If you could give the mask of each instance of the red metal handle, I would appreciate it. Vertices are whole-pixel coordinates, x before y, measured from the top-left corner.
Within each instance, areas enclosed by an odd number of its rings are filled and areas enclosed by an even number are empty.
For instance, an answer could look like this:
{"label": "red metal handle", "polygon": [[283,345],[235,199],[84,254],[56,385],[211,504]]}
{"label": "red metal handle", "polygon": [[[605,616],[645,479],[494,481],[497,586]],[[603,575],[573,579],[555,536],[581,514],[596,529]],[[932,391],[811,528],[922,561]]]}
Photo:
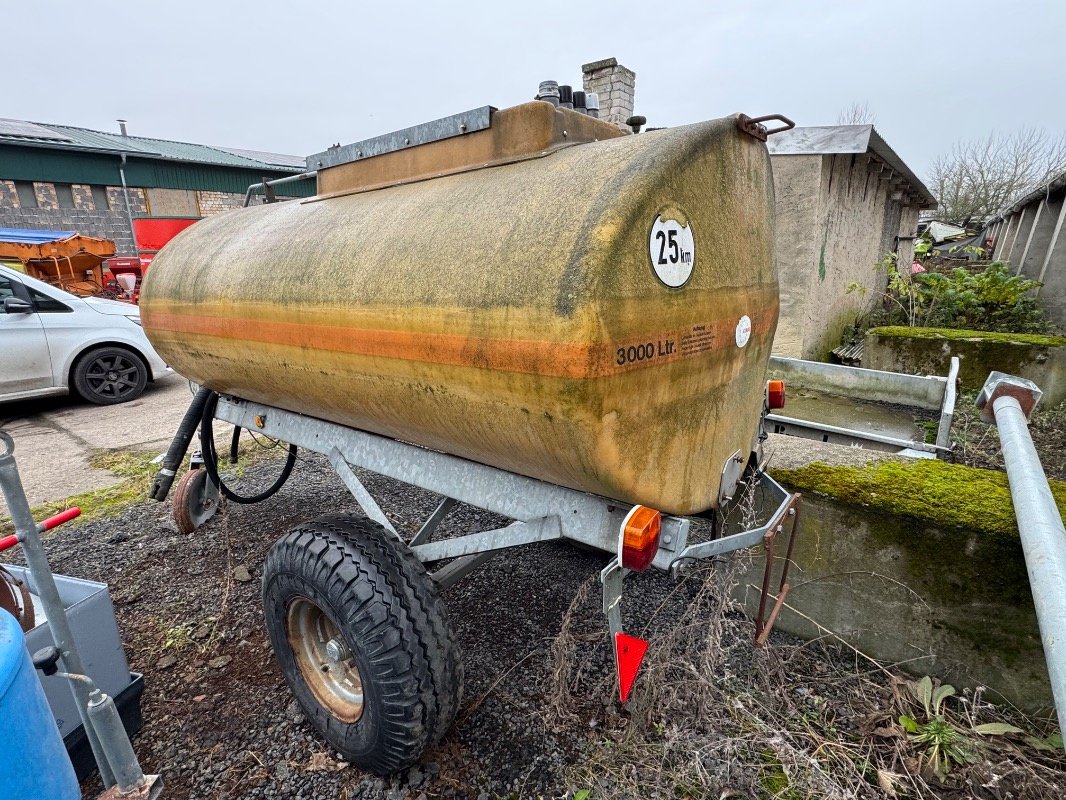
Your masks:
{"label": "red metal handle", "polygon": [[57,514],[42,521],[38,526],[41,531],[47,531],[76,518],[82,513],[79,507],[73,507]]}
{"label": "red metal handle", "polygon": [[0,538],[0,552],[12,548],[20,543],[19,539],[15,534]]}

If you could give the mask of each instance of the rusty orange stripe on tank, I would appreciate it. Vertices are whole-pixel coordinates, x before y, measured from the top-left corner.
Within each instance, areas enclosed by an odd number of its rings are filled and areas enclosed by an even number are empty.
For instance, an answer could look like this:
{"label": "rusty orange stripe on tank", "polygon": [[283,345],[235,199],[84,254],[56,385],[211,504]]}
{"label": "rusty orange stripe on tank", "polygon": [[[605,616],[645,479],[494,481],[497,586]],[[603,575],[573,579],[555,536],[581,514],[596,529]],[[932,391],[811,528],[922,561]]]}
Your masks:
{"label": "rusty orange stripe on tank", "polygon": [[[610,343],[580,344],[553,341],[472,337],[449,334],[430,334],[255,319],[164,313],[145,314],[149,329],[353,354],[567,378],[594,378],[697,356],[707,352],[735,345],[735,321],[720,321]],[[773,325],[776,308],[752,320],[752,336],[765,335]],[[654,355],[647,350],[654,344]]]}

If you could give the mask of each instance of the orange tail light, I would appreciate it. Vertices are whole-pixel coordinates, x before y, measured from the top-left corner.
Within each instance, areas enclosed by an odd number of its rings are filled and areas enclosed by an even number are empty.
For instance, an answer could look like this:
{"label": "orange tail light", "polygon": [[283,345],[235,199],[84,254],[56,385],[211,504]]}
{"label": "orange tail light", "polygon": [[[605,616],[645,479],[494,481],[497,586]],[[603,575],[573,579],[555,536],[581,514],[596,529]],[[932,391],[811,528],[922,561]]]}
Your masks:
{"label": "orange tail light", "polygon": [[768,408],[772,410],[784,408],[785,404],[785,382],[781,380],[771,380],[767,382],[767,394]]}
{"label": "orange tail light", "polygon": [[660,512],[637,504],[628,514],[621,525],[621,549],[620,558],[623,567],[636,571],[643,571],[651,564],[658,549],[662,518]]}

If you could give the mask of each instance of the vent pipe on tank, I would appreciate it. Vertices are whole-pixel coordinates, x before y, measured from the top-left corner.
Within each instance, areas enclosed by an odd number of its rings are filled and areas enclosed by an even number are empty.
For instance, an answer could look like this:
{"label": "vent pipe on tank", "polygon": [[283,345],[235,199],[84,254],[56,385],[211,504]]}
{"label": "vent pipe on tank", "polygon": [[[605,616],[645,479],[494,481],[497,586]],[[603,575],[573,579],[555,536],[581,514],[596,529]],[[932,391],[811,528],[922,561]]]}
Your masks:
{"label": "vent pipe on tank", "polygon": [[585,97],[586,112],[590,117],[599,118],[599,95],[595,92],[586,92]]}
{"label": "vent pipe on tank", "polygon": [[537,95],[535,99],[551,103],[557,107],[560,105],[560,89],[559,85],[556,81],[548,80],[540,83]]}
{"label": "vent pipe on tank", "polygon": [[572,87],[568,85],[559,85],[559,107],[573,110],[574,107],[573,100]]}

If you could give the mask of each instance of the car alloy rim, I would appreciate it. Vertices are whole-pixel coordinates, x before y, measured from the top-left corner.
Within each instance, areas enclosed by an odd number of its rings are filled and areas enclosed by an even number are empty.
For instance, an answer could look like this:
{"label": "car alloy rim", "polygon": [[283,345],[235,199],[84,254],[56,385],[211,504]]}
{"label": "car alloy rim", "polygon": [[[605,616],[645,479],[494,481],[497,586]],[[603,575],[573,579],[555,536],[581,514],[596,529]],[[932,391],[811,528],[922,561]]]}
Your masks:
{"label": "car alloy rim", "polygon": [[131,359],[121,355],[103,356],[96,359],[90,364],[85,377],[90,389],[93,393],[102,397],[117,398],[126,396],[136,391],[138,366]]}
{"label": "car alloy rim", "polygon": [[287,637],[297,665],[305,682],[319,703],[335,718],[349,724],[356,722],[363,713],[364,699],[361,675],[352,653],[336,625],[315,603],[304,597],[296,597],[289,604],[286,625]]}

